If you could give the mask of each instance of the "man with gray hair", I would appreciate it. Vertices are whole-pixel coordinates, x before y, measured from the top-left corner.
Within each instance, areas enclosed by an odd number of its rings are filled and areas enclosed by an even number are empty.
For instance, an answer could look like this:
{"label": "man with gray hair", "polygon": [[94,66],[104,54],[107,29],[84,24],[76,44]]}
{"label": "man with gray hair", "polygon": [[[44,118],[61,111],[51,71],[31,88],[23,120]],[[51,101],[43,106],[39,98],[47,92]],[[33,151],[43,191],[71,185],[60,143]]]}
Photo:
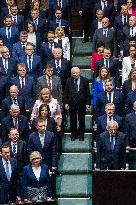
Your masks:
{"label": "man with gray hair", "polygon": [[115,121],[109,121],[107,125],[107,130],[109,131],[103,132],[100,136],[100,138],[97,147],[97,155],[96,168],[102,170],[118,170],[125,169],[126,163],[125,165],[126,151],[126,135],[123,133],[118,131],[118,123]]}
{"label": "man with gray hair", "polygon": [[[67,79],[66,85],[64,93],[64,105],[66,110],[69,110],[70,118],[70,124],[71,140],[74,141],[79,135],[79,139],[80,141],[84,140],[85,126],[85,120],[86,108],[87,110],[91,102],[90,95],[89,85],[89,81],[85,78],[80,75],[80,69],[77,67],[73,67],[71,70],[71,77]],[[80,128],[77,128],[77,117],[78,115],[79,127]]]}

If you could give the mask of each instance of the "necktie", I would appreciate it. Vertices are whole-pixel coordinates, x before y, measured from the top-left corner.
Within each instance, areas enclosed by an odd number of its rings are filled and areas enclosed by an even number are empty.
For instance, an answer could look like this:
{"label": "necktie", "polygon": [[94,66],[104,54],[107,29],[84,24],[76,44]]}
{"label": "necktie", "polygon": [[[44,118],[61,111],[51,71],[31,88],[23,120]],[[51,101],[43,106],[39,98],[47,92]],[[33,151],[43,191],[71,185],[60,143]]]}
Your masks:
{"label": "necktie", "polygon": [[110,141],[111,147],[112,152],[114,149],[114,138],[115,137],[111,136],[111,143]]}
{"label": "necktie", "polygon": [[53,44],[54,43],[50,43],[50,48],[52,52]]}
{"label": "necktie", "polygon": [[111,104],[111,92],[109,92],[109,101]]}
{"label": "necktie", "polygon": [[10,28],[8,28],[8,39],[10,39]]}
{"label": "necktie", "polygon": [[133,26],[131,29],[131,35],[133,38],[134,35],[133,30]]}
{"label": "necktie", "polygon": [[17,144],[13,143],[13,154],[15,158],[16,156],[16,145]]}
{"label": "necktie", "polygon": [[34,23],[37,31],[37,27],[38,23],[36,18],[34,21]]}
{"label": "necktie", "polygon": [[13,98],[13,103],[17,105],[18,105],[17,99],[15,98]]}
{"label": "necktie", "polygon": [[10,181],[10,177],[9,164],[7,160],[6,163],[6,174],[8,181]]}
{"label": "necktie", "polygon": [[104,3],[104,10],[105,10],[107,6],[106,7],[106,2],[102,2]]}
{"label": "necktie", "polygon": [[48,87],[50,91],[51,89],[51,79],[52,78],[48,77]]}
{"label": "necktie", "polygon": [[13,20],[16,25],[16,16],[13,16]]}
{"label": "necktie", "polygon": [[22,90],[24,91],[25,88],[24,77],[22,77]]}
{"label": "necktie", "polygon": [[59,61],[57,61],[56,64],[57,64],[56,68],[58,75],[60,74],[60,70]]}
{"label": "necktie", "polygon": [[24,52],[25,50],[25,43],[22,43],[22,46]]}
{"label": "necktie", "polygon": [[29,71],[31,71],[31,57],[29,57]]}
{"label": "necktie", "polygon": [[19,119],[15,118],[15,127],[18,131],[18,120]]}
{"label": "necktie", "polygon": [[59,27],[60,25],[60,19],[56,19],[56,23],[57,23]]}
{"label": "necktie", "polygon": [[126,25],[127,21],[126,20],[126,16],[124,16],[124,25]]}
{"label": "necktie", "polygon": [[107,29],[104,29],[104,36],[107,37]]}
{"label": "necktie", "polygon": [[108,60],[106,58],[105,63],[106,68],[109,68],[108,64]]}
{"label": "necktie", "polygon": [[78,91],[78,87],[77,80],[79,79],[74,79],[75,89],[77,93]]}
{"label": "necktie", "polygon": [[113,120],[112,119],[112,116],[109,116],[109,121]]}
{"label": "necktie", "polygon": [[43,149],[44,145],[44,134],[41,134],[39,135],[42,147]]}
{"label": "necktie", "polygon": [[5,58],[5,72],[7,73],[8,68],[7,61]]}

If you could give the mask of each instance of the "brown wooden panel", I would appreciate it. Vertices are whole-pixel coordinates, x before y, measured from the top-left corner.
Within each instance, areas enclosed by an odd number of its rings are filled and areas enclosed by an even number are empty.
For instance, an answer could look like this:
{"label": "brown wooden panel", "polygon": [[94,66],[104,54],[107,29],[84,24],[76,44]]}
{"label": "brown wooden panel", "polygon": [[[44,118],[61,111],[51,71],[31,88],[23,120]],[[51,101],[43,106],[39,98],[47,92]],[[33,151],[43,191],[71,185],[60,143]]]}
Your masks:
{"label": "brown wooden panel", "polygon": [[82,36],[82,18],[79,14],[78,12],[72,12],[72,36],[77,36],[75,37]]}

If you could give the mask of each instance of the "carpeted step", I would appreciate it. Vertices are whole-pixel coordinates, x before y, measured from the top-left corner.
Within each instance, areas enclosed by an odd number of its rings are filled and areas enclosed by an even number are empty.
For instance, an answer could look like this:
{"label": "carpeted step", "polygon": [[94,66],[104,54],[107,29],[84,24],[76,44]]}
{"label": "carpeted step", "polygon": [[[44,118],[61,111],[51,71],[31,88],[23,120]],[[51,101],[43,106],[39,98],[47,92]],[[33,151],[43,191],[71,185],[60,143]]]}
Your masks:
{"label": "carpeted step", "polygon": [[92,57],[90,56],[85,56],[83,57],[73,57],[72,62],[72,67],[76,66],[80,68],[81,69],[89,69],[90,67]]}
{"label": "carpeted step", "polygon": [[91,42],[83,43],[85,44],[82,43],[83,39],[79,38],[73,40],[73,44],[72,44],[74,48],[73,49],[73,55],[76,56],[82,56],[82,57],[90,55],[91,57],[92,51],[92,43]]}
{"label": "carpeted step", "polygon": [[81,67],[80,72],[81,70],[81,76],[86,77],[91,83],[93,80],[93,75],[90,70],[91,69],[82,69]]}
{"label": "carpeted step", "polygon": [[80,198],[91,197],[92,193],[92,179],[91,175],[63,175],[61,176],[57,176],[56,183],[56,193],[58,197],[67,198]]}
{"label": "carpeted step", "polygon": [[84,141],[79,141],[79,139],[74,140],[76,141],[71,141],[70,133],[67,133],[66,135],[66,132],[62,139],[62,152],[65,153],[90,153],[92,148],[92,134],[90,133],[85,134],[85,136]]}
{"label": "carpeted step", "polygon": [[[92,115],[86,115],[85,118],[85,128],[86,132],[91,132],[93,128],[92,127]],[[66,132],[69,132],[70,128],[70,118],[68,115],[67,120],[67,127],[65,129]]]}
{"label": "carpeted step", "polygon": [[58,172],[62,174],[87,174],[91,172],[92,168],[92,155],[90,154],[65,154],[61,155],[61,157],[59,161],[58,168]]}
{"label": "carpeted step", "polygon": [[58,200],[58,205],[92,205],[92,200],[90,199],[58,199],[57,202]]}

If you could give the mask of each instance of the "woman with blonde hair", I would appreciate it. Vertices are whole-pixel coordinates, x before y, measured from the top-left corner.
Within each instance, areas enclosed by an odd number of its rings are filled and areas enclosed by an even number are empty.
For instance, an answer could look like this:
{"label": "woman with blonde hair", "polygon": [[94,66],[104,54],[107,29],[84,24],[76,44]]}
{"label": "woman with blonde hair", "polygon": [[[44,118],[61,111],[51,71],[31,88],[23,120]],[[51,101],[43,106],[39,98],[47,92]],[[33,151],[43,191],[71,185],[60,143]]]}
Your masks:
{"label": "woman with blonde hair", "polygon": [[58,127],[60,126],[61,128],[62,118],[61,109],[59,104],[57,100],[52,97],[51,92],[48,88],[43,88],[40,93],[39,96],[38,101],[37,99],[32,110],[31,119],[32,121],[35,118],[39,117],[39,108],[42,104],[46,104],[49,105],[50,111],[50,116],[54,118],[55,122],[56,122]]}
{"label": "woman with blonde hair", "polygon": [[57,27],[55,31],[55,38],[54,42],[58,43],[62,49],[63,51],[63,58],[68,59],[66,60],[70,60],[70,45],[69,38],[67,37],[65,37],[64,28],[60,26],[61,27]]}

